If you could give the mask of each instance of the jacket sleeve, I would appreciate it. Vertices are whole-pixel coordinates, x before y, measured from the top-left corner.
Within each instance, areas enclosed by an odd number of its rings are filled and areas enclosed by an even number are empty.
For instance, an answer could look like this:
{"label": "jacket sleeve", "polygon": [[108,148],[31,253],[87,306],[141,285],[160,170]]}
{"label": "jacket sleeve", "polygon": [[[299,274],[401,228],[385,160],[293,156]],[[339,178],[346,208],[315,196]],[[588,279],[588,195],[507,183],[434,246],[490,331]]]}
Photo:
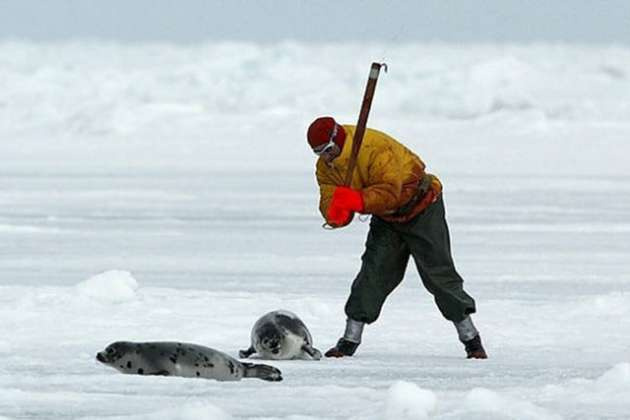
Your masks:
{"label": "jacket sleeve", "polygon": [[382,214],[388,211],[396,210],[401,195],[402,187],[401,165],[400,159],[389,146],[387,148],[376,151],[369,157],[367,186],[362,191],[364,203],[364,212],[371,214]]}
{"label": "jacket sleeve", "polygon": [[320,193],[319,209],[322,216],[325,220],[327,224],[335,228],[340,227],[347,226],[352,220],[352,216],[344,224],[336,224],[329,221],[327,217],[328,209],[330,205],[334,191],[337,185],[323,173],[317,169],[316,175],[317,181],[319,185]]}

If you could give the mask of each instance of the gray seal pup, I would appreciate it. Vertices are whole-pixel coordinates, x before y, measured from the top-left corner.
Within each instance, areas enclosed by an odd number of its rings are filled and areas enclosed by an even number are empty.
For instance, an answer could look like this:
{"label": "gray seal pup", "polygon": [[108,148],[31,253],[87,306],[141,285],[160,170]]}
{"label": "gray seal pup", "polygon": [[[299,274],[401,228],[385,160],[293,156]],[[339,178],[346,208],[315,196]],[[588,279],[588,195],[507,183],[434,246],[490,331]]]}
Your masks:
{"label": "gray seal pup", "polygon": [[281,371],[271,366],[261,364],[243,363],[219,351],[200,345],[176,342],[136,342],[119,341],[108,345],[104,351],[97,353],[96,358],[99,362],[112,367],[125,374],[154,375],[189,377],[197,377],[222,381],[238,381],[244,378],[257,378],[267,381],[282,381]]}
{"label": "gray seal pup", "polygon": [[313,340],[310,333],[304,323],[294,313],[284,310],[277,310],[268,313],[261,317],[254,325],[251,332],[251,343],[249,349],[239,351],[239,357],[247,358],[256,352],[262,359],[285,360],[295,359],[310,360],[320,360],[322,356],[320,351],[313,347]]}

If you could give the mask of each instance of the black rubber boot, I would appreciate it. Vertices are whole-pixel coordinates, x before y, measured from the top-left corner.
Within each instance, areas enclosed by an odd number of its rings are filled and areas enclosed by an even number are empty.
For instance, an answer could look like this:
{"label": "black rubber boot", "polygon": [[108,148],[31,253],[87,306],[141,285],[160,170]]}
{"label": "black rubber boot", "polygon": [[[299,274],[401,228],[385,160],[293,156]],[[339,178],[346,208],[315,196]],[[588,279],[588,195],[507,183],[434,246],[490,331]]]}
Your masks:
{"label": "black rubber boot", "polygon": [[337,358],[344,357],[348,357],[353,355],[357,349],[360,343],[351,342],[343,338],[341,338],[334,347],[328,350],[325,354],[326,357],[333,357]]}
{"label": "black rubber boot", "polygon": [[475,337],[470,340],[463,342],[467,354],[467,358],[472,359],[470,358],[479,359],[487,359],[488,357],[486,352],[482,344],[481,340],[480,335],[476,335]]}

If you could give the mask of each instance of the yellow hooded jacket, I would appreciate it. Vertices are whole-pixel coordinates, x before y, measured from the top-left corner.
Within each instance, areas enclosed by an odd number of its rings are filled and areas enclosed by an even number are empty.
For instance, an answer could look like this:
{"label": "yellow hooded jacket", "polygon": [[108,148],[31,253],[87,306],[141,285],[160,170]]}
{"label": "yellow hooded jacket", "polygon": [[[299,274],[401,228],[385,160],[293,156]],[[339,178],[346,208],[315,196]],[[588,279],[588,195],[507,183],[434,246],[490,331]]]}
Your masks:
{"label": "yellow hooded jacket", "polygon": [[[367,128],[358,155],[350,188],[361,190],[364,203],[364,213],[376,215],[387,221],[398,222],[408,222],[434,201],[420,200],[408,211],[401,215],[395,212],[407,203],[417,194],[419,184],[424,178],[429,177],[430,188],[435,198],[442,192],[442,185],[436,176],[425,173],[425,165],[421,159],[410,150],[390,136],[382,132]],[[343,125],[346,137],[341,154],[328,165],[322,158],[318,159],[316,166],[316,175],[320,190],[320,213],[326,218],[334,190],[338,186],[343,185],[349,163],[356,126],[350,125]],[[327,221],[332,227],[341,227],[331,223]]]}

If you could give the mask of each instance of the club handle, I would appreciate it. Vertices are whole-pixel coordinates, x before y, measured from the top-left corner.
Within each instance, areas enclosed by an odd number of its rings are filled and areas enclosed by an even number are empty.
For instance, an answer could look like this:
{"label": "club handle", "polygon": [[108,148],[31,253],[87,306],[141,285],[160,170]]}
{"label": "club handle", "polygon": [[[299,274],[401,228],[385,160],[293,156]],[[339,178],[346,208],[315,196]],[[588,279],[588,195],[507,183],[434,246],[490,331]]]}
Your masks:
{"label": "club handle", "polygon": [[350,186],[357,160],[358,155],[366,128],[368,118],[372,102],[375,92],[377,82],[381,68],[387,71],[387,65],[384,63],[377,63],[375,62],[371,64],[370,72],[365,90],[357,125],[353,139],[352,145],[352,149],[348,166],[343,186]]}

